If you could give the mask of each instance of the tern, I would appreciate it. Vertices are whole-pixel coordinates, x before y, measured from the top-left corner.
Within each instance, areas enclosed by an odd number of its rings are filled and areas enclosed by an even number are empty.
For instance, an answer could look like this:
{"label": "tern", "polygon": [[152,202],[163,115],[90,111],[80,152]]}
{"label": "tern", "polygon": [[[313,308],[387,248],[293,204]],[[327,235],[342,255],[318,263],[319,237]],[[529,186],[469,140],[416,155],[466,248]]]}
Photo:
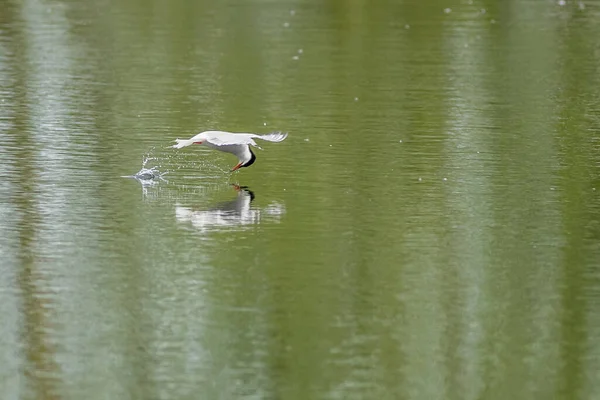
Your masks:
{"label": "tern", "polygon": [[232,168],[232,172],[244,167],[248,167],[254,163],[257,158],[249,146],[253,146],[262,150],[253,139],[259,139],[271,142],[281,142],[287,137],[287,133],[277,132],[262,135],[250,133],[234,133],[222,131],[206,131],[198,134],[189,139],[176,139],[177,144],[171,147],[178,149],[189,146],[193,144],[204,145],[212,149],[234,154],[240,162]]}

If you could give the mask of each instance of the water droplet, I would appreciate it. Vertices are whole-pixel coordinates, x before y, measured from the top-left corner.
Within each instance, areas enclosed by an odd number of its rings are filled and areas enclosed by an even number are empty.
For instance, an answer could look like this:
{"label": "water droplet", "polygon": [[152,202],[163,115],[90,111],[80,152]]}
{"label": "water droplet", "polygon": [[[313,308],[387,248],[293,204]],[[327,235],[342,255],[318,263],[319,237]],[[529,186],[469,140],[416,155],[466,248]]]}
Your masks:
{"label": "water droplet", "polygon": [[304,140],[305,142],[309,142],[311,140],[309,138],[305,138]]}
{"label": "water droplet", "polygon": [[495,19],[491,19],[490,22],[491,24],[495,24],[496,23]]}
{"label": "water droplet", "polygon": [[298,52],[299,54],[303,54],[303,49],[299,49]]}
{"label": "water droplet", "polygon": [[356,97],[355,96],[354,101],[358,101],[359,99],[360,98]]}
{"label": "water droplet", "polygon": [[290,9],[290,15],[293,16],[295,15],[296,11],[292,9],[291,11]]}
{"label": "water droplet", "polygon": [[445,177],[444,176],[443,181],[447,181],[447,178]]}
{"label": "water droplet", "polygon": [[295,55],[295,56],[292,57],[293,60],[299,60],[299,57]]}
{"label": "water droplet", "polygon": [[564,6],[566,5],[566,1],[564,0],[559,0],[558,3],[559,6]]}
{"label": "water droplet", "polygon": [[448,14],[452,12],[452,9],[450,8],[445,8],[444,11],[444,13]]}
{"label": "water droplet", "polygon": [[481,14],[485,14],[486,13],[486,9],[481,9],[480,12]]}
{"label": "water droplet", "polygon": [[263,126],[267,126],[267,123],[265,122],[264,121]]}
{"label": "water droplet", "polygon": [[399,139],[399,143],[402,143],[404,141],[400,140]]}
{"label": "water droplet", "polygon": [[408,30],[409,28],[410,30],[410,26],[411,25],[407,24],[403,27]]}
{"label": "water droplet", "polygon": [[287,22],[285,22],[283,25],[284,28],[287,28],[291,25]]}
{"label": "water droplet", "polygon": [[421,176],[420,178],[419,176],[418,181],[421,182],[422,180]]}
{"label": "water droplet", "polygon": [[584,10],[586,7],[584,3],[585,2],[580,2],[578,3],[578,7],[580,10]]}

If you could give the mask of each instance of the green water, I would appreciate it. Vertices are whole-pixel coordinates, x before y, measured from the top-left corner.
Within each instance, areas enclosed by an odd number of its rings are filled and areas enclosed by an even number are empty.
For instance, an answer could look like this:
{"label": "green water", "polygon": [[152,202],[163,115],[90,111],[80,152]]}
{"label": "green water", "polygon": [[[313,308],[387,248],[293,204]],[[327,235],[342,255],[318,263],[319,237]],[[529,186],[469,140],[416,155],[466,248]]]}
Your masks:
{"label": "green water", "polygon": [[[0,383],[0,399],[600,399],[600,2],[544,1],[266,1],[115,1],[0,0]],[[254,165],[231,174],[236,158],[196,146],[180,150],[168,148],[174,141],[210,129],[265,133],[275,130],[290,132],[284,143],[265,143]],[[143,164],[165,173],[164,179],[144,184],[121,176],[137,173]]]}

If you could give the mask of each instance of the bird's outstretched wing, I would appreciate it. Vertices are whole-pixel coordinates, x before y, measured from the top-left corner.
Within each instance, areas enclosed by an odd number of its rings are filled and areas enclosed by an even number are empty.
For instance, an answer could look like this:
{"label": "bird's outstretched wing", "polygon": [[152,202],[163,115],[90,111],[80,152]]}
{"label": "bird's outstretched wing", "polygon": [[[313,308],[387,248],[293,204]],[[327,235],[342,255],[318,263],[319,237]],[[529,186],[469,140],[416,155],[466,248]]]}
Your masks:
{"label": "bird's outstretched wing", "polygon": [[216,146],[239,145],[250,145],[261,148],[252,140],[256,138],[272,142],[281,142],[287,137],[287,133],[277,132],[273,132],[265,135],[261,135],[250,133],[237,133],[219,132],[211,133],[206,140],[210,143]]}
{"label": "bird's outstretched wing", "polygon": [[268,134],[262,135],[253,135],[253,137],[272,142],[280,142],[287,138],[287,133],[277,131]]}
{"label": "bird's outstretched wing", "polygon": [[206,141],[216,146],[241,145],[255,145],[254,140],[251,138],[255,135],[251,134],[239,133],[219,132],[215,132],[207,135]]}

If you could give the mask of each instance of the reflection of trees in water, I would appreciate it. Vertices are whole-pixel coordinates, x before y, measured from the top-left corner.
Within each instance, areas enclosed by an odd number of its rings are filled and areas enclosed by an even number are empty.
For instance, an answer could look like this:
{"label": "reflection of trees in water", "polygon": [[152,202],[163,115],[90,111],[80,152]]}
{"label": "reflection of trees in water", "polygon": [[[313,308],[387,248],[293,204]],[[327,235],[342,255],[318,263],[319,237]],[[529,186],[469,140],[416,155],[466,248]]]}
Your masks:
{"label": "reflection of trees in water", "polygon": [[[19,165],[18,169],[22,174],[17,175],[18,179],[15,183],[15,201],[17,210],[18,220],[16,227],[18,237],[17,264],[18,262],[17,282],[19,289],[21,308],[19,314],[21,320],[19,349],[23,352],[25,360],[23,370],[24,375],[28,383],[26,391],[33,390],[35,398],[54,399],[60,398],[57,391],[61,381],[60,376],[60,368],[55,360],[57,348],[50,337],[50,332],[55,330],[52,322],[54,311],[54,300],[56,296],[52,288],[52,282],[46,275],[49,271],[44,271],[44,266],[49,264],[46,260],[38,256],[36,246],[39,236],[39,225],[43,218],[39,211],[36,196],[31,192],[32,176],[25,171],[32,172],[28,165]],[[20,160],[27,160],[26,156]],[[3,390],[10,390],[7,386]]]}
{"label": "reflection of trees in water", "polygon": [[[53,323],[55,309],[54,302],[56,295],[52,287],[52,280],[47,276],[50,271],[44,268],[49,262],[39,254],[40,226],[46,217],[40,210],[43,200],[39,197],[41,172],[36,165],[42,151],[34,146],[36,135],[32,128],[36,126],[35,116],[31,104],[37,95],[30,87],[30,82],[39,78],[28,68],[22,68],[28,61],[28,51],[32,51],[31,45],[19,31],[19,24],[15,23],[21,10],[10,2],[5,2],[0,13],[0,25],[3,37],[7,32],[11,40],[1,42],[8,47],[7,52],[12,57],[0,57],[0,68],[9,75],[0,75],[0,87],[6,88],[3,98],[8,94],[8,100],[3,105],[6,126],[2,129],[4,137],[0,145],[7,145],[12,142],[11,151],[4,155],[0,172],[8,181],[9,203],[0,204],[3,213],[11,209],[10,218],[15,224],[7,226],[7,236],[4,240],[14,239],[15,279],[16,290],[6,291],[3,296],[16,293],[16,303],[20,304],[17,319],[19,326],[3,327],[16,331],[17,343],[3,344],[3,351],[13,350],[4,357],[9,357],[10,365],[0,366],[3,370],[0,374],[4,379],[0,389],[0,395],[6,396],[21,391],[21,398],[59,399],[58,389],[61,383],[60,368],[56,360],[57,347],[50,336],[55,330]],[[11,365],[20,365],[19,371],[10,370]],[[1,256],[3,264],[11,258]],[[26,384],[16,385],[22,378]],[[11,77],[7,82],[3,77]],[[2,338],[8,340],[8,335]]]}
{"label": "reflection of trees in water", "polygon": [[[53,399],[61,398],[58,392],[61,382],[59,366],[55,359],[57,352],[56,345],[49,336],[51,331],[56,330],[52,323],[54,311],[53,300],[56,294],[49,288],[51,284],[40,267],[44,265],[44,260],[20,259],[21,270],[18,279],[20,289],[22,304],[20,315],[23,319],[23,324],[21,328],[21,347],[25,355],[24,373],[28,380],[30,385],[26,390],[33,389],[36,398]],[[26,259],[30,256],[31,250],[25,246],[22,250]]]}

